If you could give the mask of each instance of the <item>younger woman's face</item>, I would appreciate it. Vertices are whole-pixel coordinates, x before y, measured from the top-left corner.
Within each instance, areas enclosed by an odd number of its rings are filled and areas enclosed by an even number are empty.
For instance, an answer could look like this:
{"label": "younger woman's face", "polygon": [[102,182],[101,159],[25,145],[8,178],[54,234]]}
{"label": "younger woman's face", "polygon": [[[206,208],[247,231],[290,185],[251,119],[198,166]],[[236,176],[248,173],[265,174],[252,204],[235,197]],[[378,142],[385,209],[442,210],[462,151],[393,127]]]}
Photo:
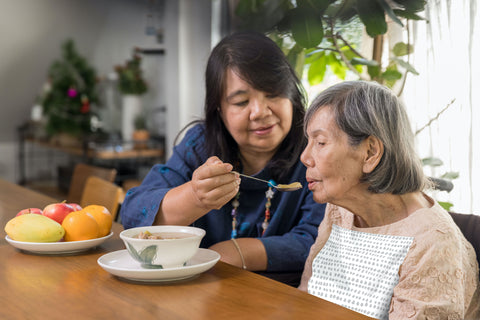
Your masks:
{"label": "younger woman's face", "polygon": [[239,146],[240,153],[258,154],[260,153],[273,155],[276,151],[291,129],[293,116],[293,107],[291,101],[285,97],[275,96],[268,93],[256,90],[243,80],[232,70],[228,69],[226,73],[226,87],[221,105],[221,113],[222,119],[227,129]]}

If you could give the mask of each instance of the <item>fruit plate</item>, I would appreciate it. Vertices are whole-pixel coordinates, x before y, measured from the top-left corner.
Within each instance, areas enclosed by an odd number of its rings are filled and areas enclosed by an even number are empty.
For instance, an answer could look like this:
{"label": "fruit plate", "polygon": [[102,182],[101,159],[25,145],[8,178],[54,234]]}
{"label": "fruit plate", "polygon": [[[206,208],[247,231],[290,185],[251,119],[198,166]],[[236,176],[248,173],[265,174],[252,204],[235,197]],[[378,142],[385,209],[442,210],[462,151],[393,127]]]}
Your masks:
{"label": "fruit plate", "polygon": [[97,262],[103,269],[115,276],[134,282],[168,282],[188,279],[208,270],[216,264],[220,258],[219,254],[213,250],[200,248],[197,252],[191,259],[187,261],[185,266],[172,268],[160,269],[148,269],[142,268],[140,264],[132,258],[126,250],[121,250],[108,253],[100,257]]}
{"label": "fruit plate", "polygon": [[5,238],[7,242],[15,248],[37,254],[54,255],[65,254],[69,254],[76,253],[88,250],[95,247],[99,245],[112,236],[114,232],[110,232],[110,234],[106,236],[99,238],[79,241],[59,242],[46,243],[17,241],[12,239],[7,235]]}

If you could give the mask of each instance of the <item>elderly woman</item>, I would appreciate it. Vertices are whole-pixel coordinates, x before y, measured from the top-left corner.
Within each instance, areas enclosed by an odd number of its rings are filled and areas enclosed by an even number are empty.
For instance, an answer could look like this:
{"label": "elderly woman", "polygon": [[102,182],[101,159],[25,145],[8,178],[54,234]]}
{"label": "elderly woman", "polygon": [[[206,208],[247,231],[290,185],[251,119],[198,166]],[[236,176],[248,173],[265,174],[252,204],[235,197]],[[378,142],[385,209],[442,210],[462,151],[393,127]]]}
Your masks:
{"label": "elderly woman", "polygon": [[328,203],[324,219],[318,230],[318,236],[310,251],[299,288],[317,296],[378,319],[479,319],[480,290],[475,252],[449,215],[438,203],[422,191],[430,185],[422,170],[421,163],[414,150],[413,136],[406,112],[396,97],[389,89],[374,83],[358,81],[340,83],[322,92],[313,102],[305,117],[305,125],[308,144],[300,159],[307,168],[306,175],[309,189],[313,192],[314,201]]}

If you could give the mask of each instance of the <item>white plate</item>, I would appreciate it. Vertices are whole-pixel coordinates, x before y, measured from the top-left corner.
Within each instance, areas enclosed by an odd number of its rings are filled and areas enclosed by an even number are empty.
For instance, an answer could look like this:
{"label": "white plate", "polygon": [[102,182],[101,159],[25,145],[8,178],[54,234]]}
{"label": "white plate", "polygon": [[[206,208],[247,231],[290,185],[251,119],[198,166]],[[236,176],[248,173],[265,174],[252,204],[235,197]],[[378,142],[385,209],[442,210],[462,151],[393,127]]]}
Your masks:
{"label": "white plate", "polygon": [[99,238],[94,239],[77,241],[55,242],[48,243],[32,242],[28,242],[18,241],[11,239],[8,235],[5,237],[6,241],[16,248],[27,251],[32,253],[53,255],[57,254],[69,254],[81,252],[95,247],[99,245],[112,236],[114,232],[110,232],[110,234],[106,236]]}
{"label": "white plate", "polygon": [[147,282],[159,282],[183,280],[189,278],[206,271],[213,267],[220,259],[220,255],[216,252],[212,250],[199,248],[196,254],[188,261],[184,267],[161,269],[148,269],[142,268],[140,264],[132,258],[126,250],[121,250],[109,253],[102,256],[97,260],[98,264],[106,271],[116,276],[129,280]]}

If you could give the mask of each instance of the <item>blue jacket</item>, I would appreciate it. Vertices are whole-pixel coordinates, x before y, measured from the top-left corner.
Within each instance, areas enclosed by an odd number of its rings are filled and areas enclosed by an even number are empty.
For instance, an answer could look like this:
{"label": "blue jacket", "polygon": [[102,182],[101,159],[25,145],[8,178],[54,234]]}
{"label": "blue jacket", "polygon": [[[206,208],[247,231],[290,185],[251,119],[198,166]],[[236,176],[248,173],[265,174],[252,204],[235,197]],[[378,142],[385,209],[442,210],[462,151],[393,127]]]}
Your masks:
{"label": "blue jacket", "polygon": [[[264,219],[267,184],[242,177],[240,188],[239,206],[237,210],[238,231],[238,237],[250,237],[259,238],[265,246],[268,262],[267,271],[302,271],[311,246],[314,242],[317,235],[317,229],[324,216],[325,205],[315,203],[310,192],[307,187],[305,176],[306,169],[298,159],[292,171],[287,183],[298,181],[304,186],[301,190],[290,192],[279,192],[274,190],[275,194],[271,202],[271,219],[266,231],[262,236],[262,223]],[[208,158],[205,148],[204,125],[197,125],[187,131],[181,143],[174,147],[173,154],[166,164],[154,165],[140,186],[130,189],[127,193],[120,212],[122,224],[127,228],[152,225],[162,199],[169,190],[191,180],[193,171],[204,163]],[[206,230],[206,235],[202,241],[201,247],[207,248],[215,243],[230,239],[232,230],[231,201],[218,210],[212,210],[196,221],[192,225]],[[270,180],[269,169],[264,169],[255,176],[265,180]]]}

